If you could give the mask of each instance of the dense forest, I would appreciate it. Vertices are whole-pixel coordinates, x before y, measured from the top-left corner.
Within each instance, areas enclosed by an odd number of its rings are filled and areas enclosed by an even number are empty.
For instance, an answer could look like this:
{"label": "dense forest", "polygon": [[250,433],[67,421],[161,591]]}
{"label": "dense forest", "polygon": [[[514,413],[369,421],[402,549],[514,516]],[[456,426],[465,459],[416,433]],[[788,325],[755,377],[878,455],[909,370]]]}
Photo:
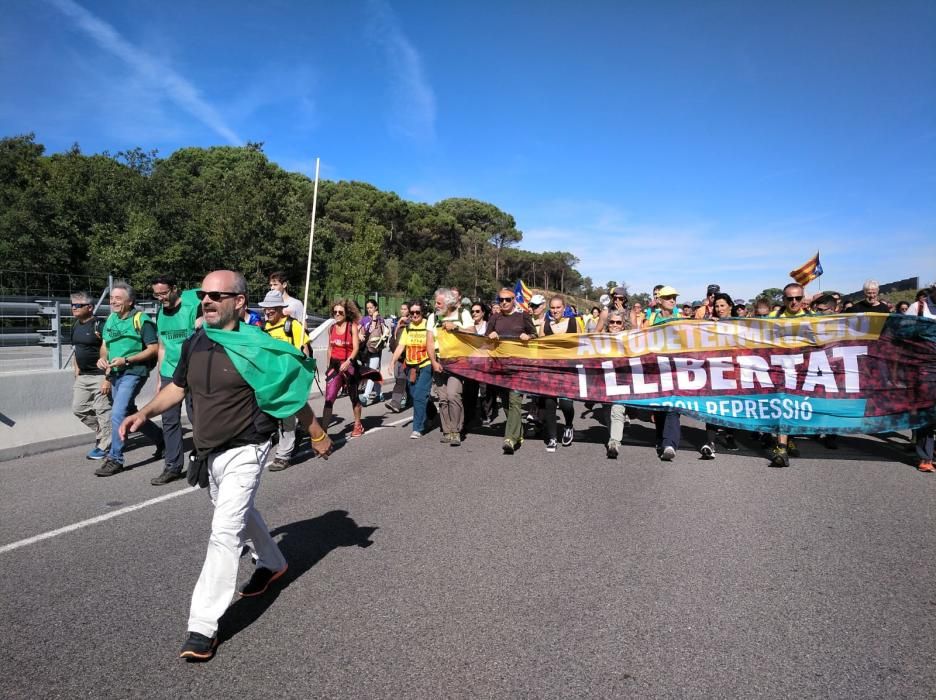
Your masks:
{"label": "dense forest", "polygon": [[[183,148],[165,158],[139,148],[114,154],[85,155],[76,144],[67,152],[48,155],[32,134],[0,139],[0,269],[33,272],[63,272],[100,277],[112,273],[141,286],[156,274],[173,273],[180,281],[194,282],[210,269],[227,268],[243,271],[253,288],[263,286],[270,271],[285,270],[298,290],[304,281],[314,183],[304,174],[286,171],[265,157],[260,143],[239,147]],[[339,295],[373,292],[423,297],[442,284],[457,285],[468,297],[491,296],[499,286],[523,279],[530,285],[585,296],[594,294],[591,281],[574,270],[578,260],[567,251],[533,253],[517,247],[523,237],[513,217],[490,203],[464,198],[447,199],[431,205],[408,201],[363,182],[320,181],[309,297],[313,307]]]}

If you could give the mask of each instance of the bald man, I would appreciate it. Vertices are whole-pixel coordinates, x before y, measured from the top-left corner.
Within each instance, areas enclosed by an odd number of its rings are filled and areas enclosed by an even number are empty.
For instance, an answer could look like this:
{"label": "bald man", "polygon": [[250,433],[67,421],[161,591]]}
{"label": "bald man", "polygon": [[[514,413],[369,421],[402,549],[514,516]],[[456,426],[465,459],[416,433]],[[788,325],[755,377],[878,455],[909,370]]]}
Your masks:
{"label": "bald man", "polygon": [[198,292],[204,323],[184,344],[172,381],[164,386],[151,402],[121,423],[120,434],[133,431],[148,419],[182,402],[187,392],[193,394],[193,435],[197,457],[189,466],[189,484],[207,486],[215,508],[206,558],[192,597],[187,638],[179,656],[190,661],[207,661],[213,657],[217,644],[218,621],[235,593],[239,557],[244,545],[249,546],[257,566],[249,582],[239,591],[242,597],[262,595],[271,584],[286,573],[287,563],[253,502],[278,420],[294,413],[310,434],[312,449],[326,459],[333,446],[307,402],[315,367],[298,350],[239,320],[247,303],[245,278],[238,273],[224,270],[207,274]]}

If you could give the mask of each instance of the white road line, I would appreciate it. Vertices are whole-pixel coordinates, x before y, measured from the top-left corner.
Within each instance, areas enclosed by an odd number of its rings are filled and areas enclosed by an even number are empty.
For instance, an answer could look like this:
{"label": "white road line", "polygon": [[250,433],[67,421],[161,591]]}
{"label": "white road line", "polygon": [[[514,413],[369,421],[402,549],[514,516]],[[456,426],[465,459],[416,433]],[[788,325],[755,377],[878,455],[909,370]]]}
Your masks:
{"label": "white road line", "polygon": [[186,488],[108,513],[31,537],[8,544],[0,547],[0,554],[8,552],[37,542],[64,534],[126,514],[183,495],[200,491],[198,487]]}
{"label": "white road line", "polygon": [[[0,547],[0,554],[4,553],[95,524],[165,501],[190,493],[200,491],[198,487],[183,489],[105,514],[31,537],[8,544]],[[408,416],[382,426],[378,426],[367,431],[365,435],[376,433],[385,428],[400,426],[412,421],[412,416]]]}

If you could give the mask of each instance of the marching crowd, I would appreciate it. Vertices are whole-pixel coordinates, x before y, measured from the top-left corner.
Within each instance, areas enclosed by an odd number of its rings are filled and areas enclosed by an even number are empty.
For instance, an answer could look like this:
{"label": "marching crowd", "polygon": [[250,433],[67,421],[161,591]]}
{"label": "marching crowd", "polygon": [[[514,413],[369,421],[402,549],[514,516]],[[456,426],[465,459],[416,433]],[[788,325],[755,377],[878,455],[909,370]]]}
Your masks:
{"label": "marching crowd", "polygon": [[[656,326],[679,319],[784,318],[833,313],[894,312],[936,318],[936,285],[919,293],[914,303],[894,308],[881,299],[877,282],[865,283],[863,300],[849,305],[834,291],[807,297],[802,286],[792,282],[783,289],[782,304],[758,298],[751,308],[710,284],[703,302],[680,306],[676,288],[658,284],[648,307],[629,304],[625,287],[614,288],[607,304],[580,316],[562,295],[534,295],[527,302],[505,287],[490,304],[463,298],[457,288],[439,288],[430,306],[418,299],[401,305],[398,317],[383,318],[375,301],[368,301],[363,312],[347,298],[332,304],[325,364],[324,410],[317,418],[308,403],[314,370],[302,303],[291,295],[286,274],[272,273],[259,313],[248,309],[246,280],[238,272],[216,271],[206,276],[199,290],[180,291],[171,276],[152,279],[152,295],[160,304],[155,320],[136,308],[133,287],[120,281],[110,287],[110,314],[104,322],[94,316],[94,303],[87,293],[72,294],[74,364],[73,413],[95,432],[96,443],[86,457],[102,462],[94,474],[105,478],[125,471],[124,443],[129,432],[142,432],[157,446],[155,457],[165,463],[152,485],[169,484],[187,473],[189,484],[207,487],[216,510],[205,561],[192,598],[188,635],[180,656],[193,662],[211,659],[217,644],[217,622],[235,591],[238,558],[245,543],[250,549],[257,568],[238,596],[259,596],[289,568],[253,503],[261,471],[289,468],[299,425],[307,432],[313,453],[326,459],[332,451],[330,427],[336,402],[346,395],[354,417],[349,439],[363,436],[362,406],[382,401],[391,413],[413,408],[411,439],[423,438],[438,422],[441,442],[457,448],[472,430],[489,428],[502,410],[506,415],[502,451],[512,456],[529,434],[540,434],[547,454],[574,444],[574,404],[568,397],[541,395],[527,397],[516,391],[461,378],[447,371],[439,359],[438,336],[444,332],[526,341],[559,334],[614,333]],[[681,443],[680,415],[673,410],[653,409],[658,458],[672,462]],[[603,407],[585,406],[605,418],[607,458],[617,458],[631,411],[618,403]],[[770,452],[770,465],[783,468],[799,453],[792,435],[755,435]],[[703,459],[714,459],[717,449],[738,450],[735,432],[707,423],[700,452]],[[933,425],[917,430],[914,440],[921,471],[933,472]],[[386,348],[391,354],[394,384],[389,398],[382,396],[381,357]],[[135,401],[150,373],[156,371],[159,392],[139,411]],[[184,461],[181,404],[186,403],[195,449]],[[820,436],[826,448],[836,449],[835,435]]]}

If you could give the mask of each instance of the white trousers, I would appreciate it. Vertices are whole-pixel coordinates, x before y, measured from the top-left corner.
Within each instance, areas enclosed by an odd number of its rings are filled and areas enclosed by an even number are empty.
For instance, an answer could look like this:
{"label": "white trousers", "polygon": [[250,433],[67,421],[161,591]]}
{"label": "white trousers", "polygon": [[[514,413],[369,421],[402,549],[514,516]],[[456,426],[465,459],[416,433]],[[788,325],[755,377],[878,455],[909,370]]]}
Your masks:
{"label": "white trousers", "polygon": [[268,441],[262,445],[251,445],[231,449],[218,454],[211,460],[209,468],[209,495],[215,508],[205,561],[192,596],[188,630],[212,637],[217,631],[218,621],[229,605],[235,592],[239,558],[244,544],[249,547],[258,565],[278,572],[287,564],[254,503],[262,469],[271,445]]}

